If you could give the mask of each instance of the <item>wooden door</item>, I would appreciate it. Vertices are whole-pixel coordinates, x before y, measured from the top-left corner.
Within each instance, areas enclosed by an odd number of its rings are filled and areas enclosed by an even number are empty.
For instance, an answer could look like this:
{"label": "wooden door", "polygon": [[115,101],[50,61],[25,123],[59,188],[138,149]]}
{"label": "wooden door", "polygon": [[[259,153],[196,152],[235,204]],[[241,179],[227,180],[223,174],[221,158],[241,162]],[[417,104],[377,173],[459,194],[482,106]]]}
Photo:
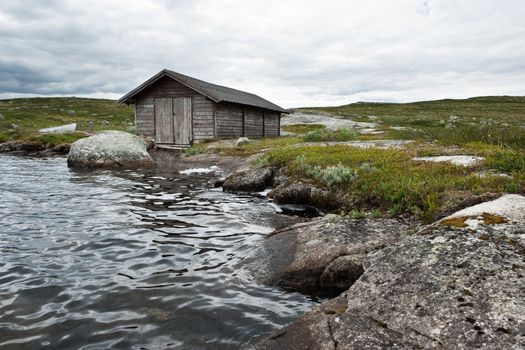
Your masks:
{"label": "wooden door", "polygon": [[174,144],[174,128],[173,107],[172,98],[155,98],[154,106],[155,122],[155,127],[156,143],[163,144]]}
{"label": "wooden door", "polygon": [[192,102],[191,97],[179,97],[173,99],[173,109],[174,131],[174,144],[181,145],[189,145],[191,141],[192,131]]}

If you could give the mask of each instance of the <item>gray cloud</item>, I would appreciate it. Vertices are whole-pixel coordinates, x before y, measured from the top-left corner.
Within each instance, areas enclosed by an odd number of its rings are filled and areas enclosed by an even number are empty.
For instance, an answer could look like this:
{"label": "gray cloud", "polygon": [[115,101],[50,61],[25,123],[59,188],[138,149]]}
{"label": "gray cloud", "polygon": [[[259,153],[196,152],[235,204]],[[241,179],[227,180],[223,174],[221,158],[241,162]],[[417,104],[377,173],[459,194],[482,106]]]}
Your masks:
{"label": "gray cloud", "polygon": [[525,95],[525,47],[522,42],[525,35],[525,2],[518,0],[487,0],[474,3],[466,0],[330,1],[224,0],[102,1],[83,2],[63,0],[45,1],[7,1],[0,2],[0,97],[35,95],[62,95],[119,97],[163,68],[168,68],[210,81],[254,92],[285,106],[340,104],[359,100],[398,101],[499,94]]}

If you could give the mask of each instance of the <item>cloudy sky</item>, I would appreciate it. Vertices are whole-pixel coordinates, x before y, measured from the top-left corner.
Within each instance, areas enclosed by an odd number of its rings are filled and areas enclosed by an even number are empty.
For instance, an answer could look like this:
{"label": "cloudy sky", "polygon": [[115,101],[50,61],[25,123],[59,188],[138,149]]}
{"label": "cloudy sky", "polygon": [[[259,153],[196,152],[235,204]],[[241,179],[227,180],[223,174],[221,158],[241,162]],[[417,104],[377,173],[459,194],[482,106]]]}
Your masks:
{"label": "cloudy sky", "polygon": [[163,68],[167,68],[211,82],[253,92],[286,107],[341,104],[359,101],[411,101],[449,97],[456,98],[484,95],[525,95],[525,0],[333,0],[329,1],[287,0],[158,0],[154,1],[112,0],[75,1],[63,0],[0,0],[0,98],[31,96],[58,95],[118,98]]}

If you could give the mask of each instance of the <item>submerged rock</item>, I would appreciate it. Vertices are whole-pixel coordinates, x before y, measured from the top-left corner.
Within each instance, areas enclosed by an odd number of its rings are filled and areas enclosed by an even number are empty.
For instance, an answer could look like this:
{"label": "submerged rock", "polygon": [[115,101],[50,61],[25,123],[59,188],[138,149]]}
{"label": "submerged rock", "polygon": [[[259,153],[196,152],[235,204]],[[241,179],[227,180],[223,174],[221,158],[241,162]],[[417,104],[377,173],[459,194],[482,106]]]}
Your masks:
{"label": "submerged rock", "polygon": [[363,272],[363,262],[367,253],[391,244],[400,239],[402,233],[406,230],[406,226],[393,219],[367,219],[353,220],[345,219],[335,215],[329,215],[305,223],[301,223],[273,233],[264,242],[262,246],[249,261],[249,266],[262,282],[275,285],[292,290],[317,294],[340,292],[351,286]]}
{"label": "submerged rock", "polygon": [[[435,348],[439,349],[458,348],[521,349],[525,346],[525,263],[523,257],[525,250],[525,214],[513,214],[506,217],[506,221],[494,220],[473,226],[453,227],[436,223],[419,232],[368,254],[363,263],[364,272],[338,300],[337,308],[329,309],[334,300],[326,303],[254,346],[255,349],[308,348],[318,349],[405,348]],[[511,213],[525,213],[525,198],[513,195]],[[493,201],[483,207],[476,206],[468,212],[476,213],[480,210],[498,206],[500,202]]]}
{"label": "submerged rock", "polygon": [[153,165],[153,160],[147,151],[145,142],[138,137],[129,133],[120,131],[105,131],[86,138],[81,139],[73,143],[70,150],[67,161],[69,166],[76,167],[144,167]]}

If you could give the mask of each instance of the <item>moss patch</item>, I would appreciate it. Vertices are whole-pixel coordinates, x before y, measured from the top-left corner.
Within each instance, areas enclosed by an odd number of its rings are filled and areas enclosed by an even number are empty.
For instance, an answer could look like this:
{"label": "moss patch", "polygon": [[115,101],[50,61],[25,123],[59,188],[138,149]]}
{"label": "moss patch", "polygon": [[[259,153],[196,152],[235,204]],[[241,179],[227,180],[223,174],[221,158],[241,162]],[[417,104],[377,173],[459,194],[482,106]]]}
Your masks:
{"label": "moss patch", "polygon": [[499,224],[506,223],[507,221],[504,217],[493,214],[487,213],[483,213],[482,215],[484,224],[489,225]]}
{"label": "moss patch", "polygon": [[453,227],[462,228],[467,227],[466,220],[470,219],[468,218],[470,217],[453,217],[455,218],[451,218],[443,220],[440,223],[441,226]]}

